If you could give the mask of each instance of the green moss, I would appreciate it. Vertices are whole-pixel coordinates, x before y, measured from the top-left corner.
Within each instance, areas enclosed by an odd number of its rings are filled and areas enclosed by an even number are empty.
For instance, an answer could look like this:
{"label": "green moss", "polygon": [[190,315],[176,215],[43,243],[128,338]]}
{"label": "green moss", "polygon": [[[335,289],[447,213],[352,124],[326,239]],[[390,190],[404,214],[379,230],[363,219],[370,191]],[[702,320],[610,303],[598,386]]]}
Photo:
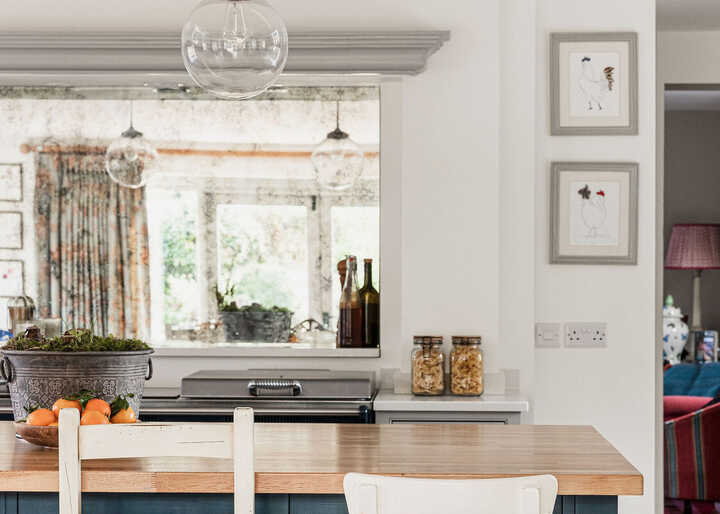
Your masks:
{"label": "green moss", "polygon": [[151,347],[142,341],[135,339],[120,339],[111,335],[107,337],[96,336],[89,330],[77,329],[68,331],[63,335],[50,339],[35,335],[20,335],[10,340],[2,349],[6,350],[27,351],[72,352],[95,352],[142,351],[151,349]]}

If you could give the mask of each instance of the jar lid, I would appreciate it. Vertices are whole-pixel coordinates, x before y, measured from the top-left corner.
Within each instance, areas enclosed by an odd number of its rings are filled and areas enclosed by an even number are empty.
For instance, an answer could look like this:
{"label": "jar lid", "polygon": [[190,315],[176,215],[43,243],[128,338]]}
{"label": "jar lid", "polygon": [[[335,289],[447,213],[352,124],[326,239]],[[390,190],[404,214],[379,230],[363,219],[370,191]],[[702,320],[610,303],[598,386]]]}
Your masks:
{"label": "jar lid", "polygon": [[443,336],[414,336],[413,341],[414,344],[443,344]]}
{"label": "jar lid", "polygon": [[452,344],[457,345],[476,345],[474,344],[480,345],[482,341],[481,336],[452,336]]}

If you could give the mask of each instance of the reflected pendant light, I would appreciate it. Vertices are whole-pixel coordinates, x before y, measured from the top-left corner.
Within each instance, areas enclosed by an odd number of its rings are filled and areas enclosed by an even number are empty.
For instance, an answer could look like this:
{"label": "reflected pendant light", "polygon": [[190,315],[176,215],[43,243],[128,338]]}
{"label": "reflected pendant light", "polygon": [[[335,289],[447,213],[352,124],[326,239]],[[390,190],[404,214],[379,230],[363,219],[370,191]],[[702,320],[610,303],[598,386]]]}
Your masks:
{"label": "reflected pendant light", "polygon": [[202,0],[192,12],[183,27],[181,48],[185,67],[196,84],[218,97],[228,99],[247,99],[259,95],[275,82],[284,69],[288,54],[288,38],[286,26],[277,12],[264,0]]}
{"label": "reflected pendant light", "polygon": [[106,170],[112,180],[121,186],[134,189],[140,188],[145,186],[157,162],[158,156],[156,149],[144,138],[142,133],[133,127],[133,105],[131,101],[130,108],[130,127],[108,146],[106,153]]}
{"label": "reflected pendant light", "polygon": [[311,156],[311,160],[316,172],[316,178],[321,187],[334,191],[343,191],[353,187],[363,172],[364,162],[364,154],[358,145],[350,138],[348,134],[340,129],[340,104],[338,100],[336,115],[336,128],[328,134],[325,140],[316,147]]}

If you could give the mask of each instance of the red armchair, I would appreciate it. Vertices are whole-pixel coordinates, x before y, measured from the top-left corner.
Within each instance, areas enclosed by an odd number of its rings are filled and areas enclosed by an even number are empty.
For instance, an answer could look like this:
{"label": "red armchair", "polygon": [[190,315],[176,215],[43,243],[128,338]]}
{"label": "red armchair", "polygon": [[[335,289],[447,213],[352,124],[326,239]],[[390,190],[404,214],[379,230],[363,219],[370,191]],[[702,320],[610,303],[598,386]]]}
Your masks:
{"label": "red armchair", "polygon": [[[720,403],[716,403],[665,422],[664,427],[664,474],[665,498],[692,501],[692,512],[716,512],[715,503],[720,501]],[[686,505],[685,512],[689,511]]]}

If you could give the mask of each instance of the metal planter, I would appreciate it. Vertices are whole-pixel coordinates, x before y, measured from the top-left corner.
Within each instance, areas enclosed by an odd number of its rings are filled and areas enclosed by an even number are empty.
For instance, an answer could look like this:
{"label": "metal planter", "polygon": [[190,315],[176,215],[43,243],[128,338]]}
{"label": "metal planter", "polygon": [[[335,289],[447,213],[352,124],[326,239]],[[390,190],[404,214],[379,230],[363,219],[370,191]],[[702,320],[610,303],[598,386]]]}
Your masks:
{"label": "metal planter", "polygon": [[131,352],[52,352],[3,350],[0,365],[0,383],[8,383],[15,421],[24,418],[28,415],[27,407],[36,405],[49,408],[60,397],[71,395],[84,389],[96,392],[103,399],[110,402],[119,395],[125,395],[134,412],[139,416],[145,381],[152,377],[152,362],[150,356],[154,350]]}
{"label": "metal planter", "polygon": [[292,313],[286,312],[280,312],[247,310],[236,312],[221,312],[220,316],[225,334],[226,341],[263,342],[269,342],[286,343],[290,334]]}

